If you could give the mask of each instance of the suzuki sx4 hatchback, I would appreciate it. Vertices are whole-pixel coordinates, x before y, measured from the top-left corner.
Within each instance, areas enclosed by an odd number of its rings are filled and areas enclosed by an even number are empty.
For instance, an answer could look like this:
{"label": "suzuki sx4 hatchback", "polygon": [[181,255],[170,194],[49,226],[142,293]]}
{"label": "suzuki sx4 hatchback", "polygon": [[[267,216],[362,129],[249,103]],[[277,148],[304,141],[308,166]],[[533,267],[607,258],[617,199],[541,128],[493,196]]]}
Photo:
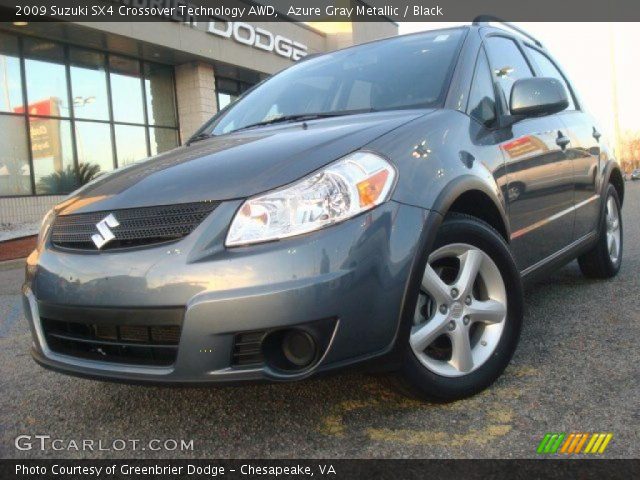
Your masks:
{"label": "suzuki sx4 hatchback", "polygon": [[23,300],[33,335],[32,355],[40,365],[69,374],[116,381],[185,384],[296,380],[362,362],[394,372],[398,387],[427,399],[446,401],[469,396],[489,386],[507,366],[517,345],[523,319],[523,282],[576,258],[585,276],[612,278],[620,269],[623,245],[621,209],[625,190],[620,168],[592,118],[557,63],[538,42],[522,33],[482,24],[392,38],[306,59],[256,86],[209,121],[184,146],[94,179],[54,208],[43,221],[36,250],[28,258]]}

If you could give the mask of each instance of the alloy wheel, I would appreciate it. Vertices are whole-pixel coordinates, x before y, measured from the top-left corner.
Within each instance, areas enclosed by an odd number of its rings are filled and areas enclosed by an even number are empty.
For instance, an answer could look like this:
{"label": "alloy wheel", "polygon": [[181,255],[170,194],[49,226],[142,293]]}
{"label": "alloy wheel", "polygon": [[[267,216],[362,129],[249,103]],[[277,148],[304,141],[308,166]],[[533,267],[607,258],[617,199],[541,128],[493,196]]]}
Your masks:
{"label": "alloy wheel", "polygon": [[607,249],[612,263],[615,265],[618,261],[620,253],[620,221],[617,203],[613,196],[609,196],[606,205],[606,229]]}
{"label": "alloy wheel", "polygon": [[450,377],[463,376],[481,367],[495,351],[503,332],[507,314],[507,298],[505,284],[499,269],[491,257],[477,247],[468,244],[458,243],[439,248],[431,254],[424,272],[410,336],[410,345],[415,355],[426,368],[439,375]]}

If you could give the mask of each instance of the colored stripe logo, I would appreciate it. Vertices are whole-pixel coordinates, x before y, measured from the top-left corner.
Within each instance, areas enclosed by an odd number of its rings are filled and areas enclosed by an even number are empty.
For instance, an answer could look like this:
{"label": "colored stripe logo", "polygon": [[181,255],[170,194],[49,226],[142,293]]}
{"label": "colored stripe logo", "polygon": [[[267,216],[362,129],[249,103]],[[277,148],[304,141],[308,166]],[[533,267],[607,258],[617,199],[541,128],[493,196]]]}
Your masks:
{"label": "colored stripe logo", "polygon": [[577,454],[581,453],[586,454],[600,454],[604,453],[613,436],[613,433],[547,433],[538,445],[537,454]]}

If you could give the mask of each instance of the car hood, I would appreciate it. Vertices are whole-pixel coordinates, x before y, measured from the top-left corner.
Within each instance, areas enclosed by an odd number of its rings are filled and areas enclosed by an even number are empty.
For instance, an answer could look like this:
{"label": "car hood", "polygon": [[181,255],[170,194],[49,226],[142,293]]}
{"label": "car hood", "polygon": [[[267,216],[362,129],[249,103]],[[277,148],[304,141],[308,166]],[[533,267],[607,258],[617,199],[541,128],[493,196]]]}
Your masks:
{"label": "car hood", "polygon": [[427,113],[424,109],[400,111],[369,113],[257,128],[215,137],[184,146],[102,176],[73,193],[56,208],[59,214],[79,213],[159,205],[166,205],[211,200],[218,201],[248,197],[290,183],[367,144],[384,134]]}

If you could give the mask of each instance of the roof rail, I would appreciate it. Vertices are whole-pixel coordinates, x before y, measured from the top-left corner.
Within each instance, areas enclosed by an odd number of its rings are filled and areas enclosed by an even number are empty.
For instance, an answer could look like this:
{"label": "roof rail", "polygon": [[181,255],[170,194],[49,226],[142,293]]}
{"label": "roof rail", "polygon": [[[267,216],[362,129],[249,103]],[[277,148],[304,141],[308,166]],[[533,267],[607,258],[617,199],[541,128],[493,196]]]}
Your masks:
{"label": "roof rail", "polygon": [[489,15],[481,15],[476,17],[473,21],[473,25],[479,25],[489,26],[490,22],[494,22],[499,23],[527,38],[534,42],[538,47],[544,48],[543,44],[529,33],[518,27],[495,16]]}

